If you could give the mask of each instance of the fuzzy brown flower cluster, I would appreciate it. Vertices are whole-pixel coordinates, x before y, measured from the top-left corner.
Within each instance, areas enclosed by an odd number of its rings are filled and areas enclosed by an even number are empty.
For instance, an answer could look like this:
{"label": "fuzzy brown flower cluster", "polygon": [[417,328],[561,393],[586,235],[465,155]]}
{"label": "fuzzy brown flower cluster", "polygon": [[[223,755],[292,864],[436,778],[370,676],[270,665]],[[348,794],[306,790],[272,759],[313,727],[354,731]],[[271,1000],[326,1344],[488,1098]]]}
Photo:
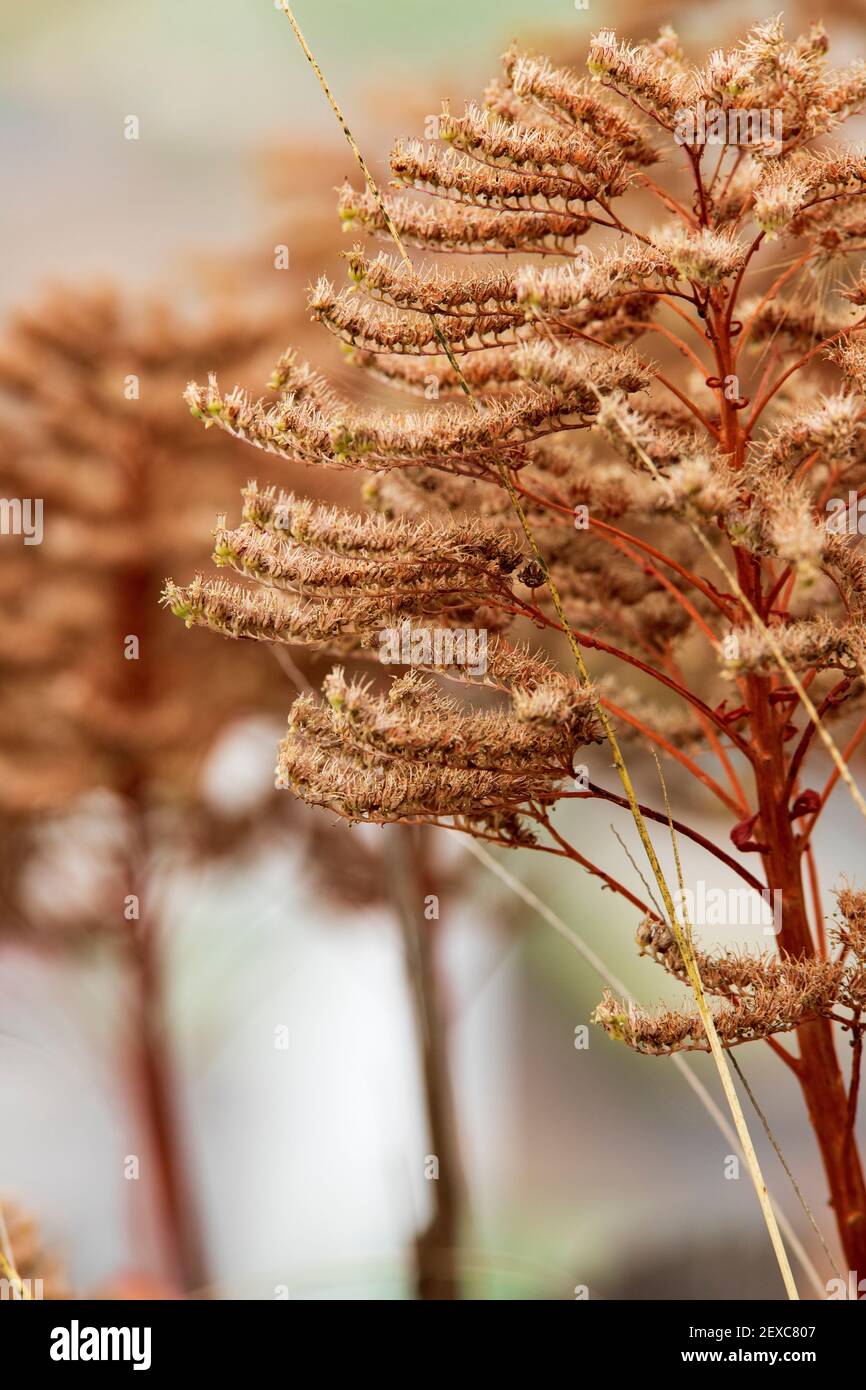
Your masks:
{"label": "fuzzy brown flower cluster", "polygon": [[[371,473],[365,497],[404,535],[385,563],[336,536],[324,544],[246,517],[239,530],[220,529],[214,558],[267,586],[267,593],[203,580],[167,591],[172,608],[188,621],[235,635],[330,645],[341,655],[400,618],[441,615],[464,594],[459,616],[510,603],[513,617],[526,610],[520,596],[484,587],[477,569],[448,571],[446,534],[437,573],[427,563],[428,538],[405,527],[480,511],[506,535],[513,526],[497,469],[514,469],[572,625],[642,662],[667,665],[699,621],[735,620],[735,605],[720,605],[709,582],[687,585],[688,603],[638,535],[629,551],[619,533],[692,509],[707,519],[718,543],[728,541],[809,578],[810,616],[799,617],[796,594],[780,641],[798,668],[842,669],[850,678],[848,696],[859,696],[860,562],[815,511],[816,495],[829,479],[856,485],[860,410],[855,393],[820,396],[797,416],[780,387],[781,423],[745,442],[742,467],[733,468],[721,417],[704,383],[696,401],[669,390],[654,362],[622,344],[664,329],[659,317],[665,306],[693,299],[698,322],[740,279],[753,250],[746,232],[776,188],[793,179],[791,159],[813,136],[836,124],[861,101],[865,83],[860,66],[841,73],[829,71],[822,34],[789,44],[778,25],[759,25],[741,46],[692,70],[671,38],[641,50],[599,34],[588,57],[591,82],[512,50],[485,103],[439,117],[440,144],[398,141],[390,160],[394,184],[422,195],[385,200],[401,237],[431,252],[483,250],[490,268],[468,274],[431,263],[409,266],[387,250],[370,257],[360,245],[346,254],[349,287],[339,292],[323,277],[310,294],[312,313],[349,348],[351,360],[382,382],[427,397],[427,408],[405,412],[359,409],[288,351],[270,379],[277,401],[256,401],[243,391],[191,385],[186,399],[200,419],[283,459]],[[793,131],[782,160],[769,161],[762,150],[730,152],[742,195],[738,219],[724,211],[720,176],[701,216],[669,216],[649,232],[623,239],[613,203],[627,191],[655,189],[646,172],[663,156],[643,113],[671,131],[673,114],[714,96],[726,108],[778,102]],[[789,347],[799,347],[815,314],[772,293],[757,300],[742,336],[756,356],[794,311]],[[774,663],[764,634],[738,623],[720,674],[763,672]],[[856,189],[856,155],[822,159],[809,184],[816,198],[836,190],[841,214]],[[344,224],[387,239],[390,233],[375,197],[345,188],[339,200]],[[676,527],[669,542],[682,566],[699,570],[693,540]],[[849,465],[841,472],[818,456],[806,480],[792,477],[822,442]],[[495,253],[541,249],[549,263],[504,264]],[[569,217],[577,206],[583,226],[560,230],[548,245],[550,218]],[[616,236],[591,248],[578,239],[607,226]],[[574,448],[578,430],[603,444],[590,454]],[[553,625],[548,600],[535,593],[538,622]],[[843,621],[830,615],[841,583],[847,610]],[[666,487],[647,474],[645,453],[665,476]],[[612,90],[632,99],[632,109],[611,100]],[[681,207],[670,194],[663,211]]]}
{"label": "fuzzy brown flower cluster", "polygon": [[[833,933],[841,949],[834,959],[799,958],[786,955],[758,956],[730,949],[711,955],[695,950],[704,990],[722,1000],[713,1017],[723,1045],[730,1047],[792,1030],[819,1017],[836,1018],[840,1010],[851,1010],[856,1017],[866,1001],[866,934],[862,931],[866,909],[866,893],[849,890],[839,893],[841,923]],[[648,1012],[636,1004],[619,1001],[607,990],[593,1018],[608,1034],[642,1053],[661,1055],[683,1050],[709,1050],[705,1031],[696,1009]],[[670,928],[650,916],[638,928],[637,939],[641,954],[647,954],[681,983],[688,983],[687,969]]]}
{"label": "fuzzy brown flower cluster", "polygon": [[[279,776],[300,795],[353,820],[424,820],[571,858],[648,915],[643,899],[567,841],[551,818],[558,798],[624,803],[608,785],[609,759],[592,755],[598,715],[679,765],[725,808],[734,854],[679,820],[675,827],[751,885],[783,895],[779,959],[700,955],[708,989],[722,996],[716,1026],[726,1046],[796,1030],[800,1056],[786,1055],[820,1124],[818,1138],[850,1268],[866,1268],[866,1183],[848,1122],[854,1105],[836,1056],[833,1029],[840,1008],[858,1046],[862,955],[851,925],[843,962],[831,960],[810,837],[838,780],[815,756],[831,721],[851,758],[865,735],[866,586],[859,501],[866,501],[864,287],[866,157],[837,138],[844,122],[866,105],[866,65],[832,68],[822,26],[791,40],[774,19],[695,66],[671,31],[633,47],[605,29],[593,38],[584,75],[513,50],[481,102],[439,116],[437,141],[399,140],[392,151],[390,191],[341,189],[338,213],[361,243],[347,251],[345,288],[322,276],[311,290],[310,311],[371,381],[412,398],[405,409],[358,407],[288,353],[272,378],[275,401],[221,389],[215,376],[186,393],[195,417],[283,461],[363,473],[362,516],[311,511],[269,489],[248,494],[240,527],[218,526],[215,557],[247,582],[168,584],[165,600],[182,619],[238,638],[305,643],[364,660],[395,623],[491,631],[486,677],[434,659],[431,644],[407,647],[410,671],[384,690],[332,672],[322,701],[302,699],[280,752]],[[647,1052],[704,1046],[700,1022],[687,1012],[652,1016],[605,999],[596,1017],[612,1034]],[[518,646],[530,622],[551,647],[566,633],[605,673],[582,687]],[[468,687],[466,707],[444,699],[441,675]],[[494,711],[478,703],[479,682],[499,691]],[[682,969],[658,936],[653,952]]]}
{"label": "fuzzy brown flower cluster", "polygon": [[[111,289],[66,290],[14,316],[0,346],[0,494],[4,498],[1,614],[3,715],[0,725],[0,814],[4,827],[0,872],[4,931],[37,915],[44,930],[71,940],[115,922],[127,887],[112,882],[107,912],[101,890],[86,903],[23,904],[24,871],[59,817],[79,809],[89,795],[113,796],[111,852],[100,857],[100,874],[117,861],[118,816],[170,820],[172,843],[217,853],[241,825],[231,808],[223,819],[202,793],[202,766],[219,735],[239,716],[278,708],[286,682],[272,661],[237,664],[226,650],[193,645],[160,617],[154,606],[166,568],[204,563],[215,496],[234,497],[245,470],[229,445],[215,449],[177,408],[178,393],[191,367],[221,359],[227,371],[254,370],[261,354],[272,352],[273,321],[243,322],[223,311],[186,317],[155,300],[132,300]],[[42,525],[32,544],[6,524],[26,501],[40,504]],[[206,699],[199,694],[202,663],[210,670],[215,686]]]}
{"label": "fuzzy brown flower cluster", "polygon": [[[554,803],[579,747],[601,739],[590,692],[551,674],[534,685],[513,685],[506,710],[463,712],[455,700],[444,697],[432,682],[412,673],[393,682],[386,697],[376,697],[364,681],[347,682],[341,668],[333,669],[323,687],[323,703],[302,695],[293,705],[289,734],[280,747],[278,769],[286,784],[310,802],[327,807],[350,819],[428,821],[451,817],[461,827],[509,843],[533,843],[518,813]],[[498,673],[495,651],[491,673]]]}

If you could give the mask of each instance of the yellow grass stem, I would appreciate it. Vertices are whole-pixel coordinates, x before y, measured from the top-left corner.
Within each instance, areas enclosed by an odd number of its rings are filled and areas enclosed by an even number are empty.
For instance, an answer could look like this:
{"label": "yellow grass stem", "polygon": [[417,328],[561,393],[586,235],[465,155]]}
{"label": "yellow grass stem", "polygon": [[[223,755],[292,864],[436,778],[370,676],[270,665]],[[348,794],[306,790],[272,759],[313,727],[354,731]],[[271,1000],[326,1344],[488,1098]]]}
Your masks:
{"label": "yellow grass stem", "polygon": [[17,1292],[18,1298],[24,1301],[32,1299],[32,1294],[21,1278],[15,1266],[13,1254],[1,1206],[0,1207],[0,1273]]}
{"label": "yellow grass stem", "polygon": [[[485,848],[473,839],[467,837],[464,847],[483,864],[506,886],[550,926],[573,948],[608,987],[621,998],[632,997],[631,992],[581,936],[525,884],[513,875]],[[745,1161],[745,1155],[735,1132],[709,1092],[686,1059],[680,1053],[673,1053],[669,1060],[692,1090],[732,1149],[738,1150]],[[817,1297],[826,1299],[826,1287],[809,1255],[782,1209],[777,1208],[777,1219],[787,1241]],[[799,1198],[826,1251],[826,1244],[795,1183]]]}
{"label": "yellow grass stem", "polygon": [[678,844],[666,784],[659,760],[653,750],[663,794],[665,809],[669,825],[684,920],[684,925],[674,913],[669,923],[695,995],[700,1016],[740,1141],[744,1155],[780,1269],[789,1299],[798,1300],[799,1296],[757,1156],[734,1084],[729,1063],[719,1039],[711,1009],[705,994],[694,951],[692,927],[686,908],[686,895]]}

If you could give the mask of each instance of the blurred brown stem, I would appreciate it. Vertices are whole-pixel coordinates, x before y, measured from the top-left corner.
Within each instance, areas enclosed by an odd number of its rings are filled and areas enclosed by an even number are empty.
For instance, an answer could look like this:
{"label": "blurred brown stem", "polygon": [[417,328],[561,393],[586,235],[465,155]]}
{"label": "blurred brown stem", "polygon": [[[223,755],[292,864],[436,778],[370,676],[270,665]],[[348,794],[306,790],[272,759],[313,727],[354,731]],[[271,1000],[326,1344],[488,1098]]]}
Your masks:
{"label": "blurred brown stem", "polygon": [[[155,885],[151,877],[152,846],[150,820],[149,771],[145,760],[131,758],[126,761],[123,790],[130,808],[130,844],[127,871],[139,916],[128,924],[128,962],[132,992],[132,1067],[138,1112],[146,1134],[152,1177],[147,1189],[152,1195],[164,1262],[176,1288],[188,1296],[208,1286],[199,1220],[187,1170],[185,1148],[179,1119],[173,1059],[166,1041],[165,984],[160,957],[160,916]],[[118,659],[116,679],[118,698],[145,717],[153,698],[156,675],[151,659],[154,613],[152,577],[148,569],[132,564],[115,587],[116,607],[113,633]],[[133,519],[147,504],[150,479],[144,450],[127,455],[128,512]],[[121,657],[128,632],[138,636],[143,659],[126,660]]]}
{"label": "blurred brown stem", "polygon": [[432,892],[423,828],[408,826],[397,828],[388,837],[385,853],[393,886],[393,897],[403,936],[407,969],[418,1036],[431,1155],[438,1159],[438,1175],[432,1182],[433,1211],[430,1220],[415,1238],[415,1286],[419,1300],[451,1300],[461,1298],[458,1253],[464,1187],[448,1055],[448,1030],[436,946],[441,923],[424,918],[425,901]]}
{"label": "blurred brown stem", "polygon": [[143,910],[140,920],[134,923],[129,939],[129,963],[133,994],[133,1063],[140,1114],[147,1135],[149,1160],[153,1167],[149,1189],[152,1193],[164,1256],[176,1284],[187,1296],[207,1286],[208,1280],[195,1206],[189,1190],[182,1138],[179,1132],[173,1070],[165,1039],[164,994],[158,950],[158,937],[153,916]]}

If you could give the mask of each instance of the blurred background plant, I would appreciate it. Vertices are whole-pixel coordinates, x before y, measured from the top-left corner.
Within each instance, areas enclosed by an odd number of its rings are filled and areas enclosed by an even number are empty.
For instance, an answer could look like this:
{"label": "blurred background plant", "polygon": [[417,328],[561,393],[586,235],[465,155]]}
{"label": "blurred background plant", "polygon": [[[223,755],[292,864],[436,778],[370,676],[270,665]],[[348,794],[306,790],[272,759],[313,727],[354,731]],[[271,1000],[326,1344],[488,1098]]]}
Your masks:
{"label": "blurred background plant", "polygon": [[[5,497],[40,497],[49,524],[39,545],[6,546],[3,568],[3,725],[1,737],[3,933],[28,946],[77,948],[80,963],[106,946],[121,958],[124,1028],[116,1041],[130,1052],[126,1091],[142,1124],[144,1149],[129,1190],[143,1193],[139,1220],[154,1227],[167,1286],[192,1290],[207,1282],[165,1027],[159,880],[182,864],[247,851],[283,801],[261,795],[248,803],[218,795],[205,781],[205,758],[234,721],[278,713],[286,680],[274,663],[207,662],[212,683],[207,700],[201,697],[202,652],[181,649],[153,615],[152,592],[171,557],[200,558],[213,494],[238,485],[239,470],[231,449],[206,458],[176,408],[177,383],[195,362],[218,350],[230,370],[255,364],[256,351],[268,342],[268,324],[243,328],[212,316],[187,324],[160,302],[127,303],[113,290],[56,291],[31,310],[15,314],[0,352],[0,486]],[[193,726],[185,717],[192,700],[197,708]]]}
{"label": "blurred background plant", "polygon": [[[425,1290],[423,1238],[444,1208],[452,1240],[464,1178],[437,1204],[425,1176],[434,1089],[416,1064],[415,1027],[431,988],[447,1029],[471,1219],[462,1226],[461,1288],[482,1296],[570,1296],[575,1282],[603,1295],[660,1296],[656,1270],[680,1269],[671,1297],[725,1293],[725,1269],[751,1264],[759,1290],[764,1248],[743,1185],[722,1181],[723,1146],[668,1076],[635,1071],[612,1049],[575,1054],[572,1037],[597,1000],[597,986],[522,908],[520,934],[498,887],[453,851],[384,847],[401,830],[345,832],[273,795],[273,726],[283,724],[292,688],[268,654],[223,650],[143,603],[132,622],[128,599],[203,564],[214,513],[232,505],[251,465],[244,448],[204,438],[178,398],[187,378],[217,365],[224,377],[259,383],[286,342],[307,350],[305,287],[341,246],[332,190],[350,170],[348,156],[278,13],[225,0],[47,3],[0,17],[1,119],[13,202],[2,304],[11,314],[3,349],[2,488],[38,469],[46,516],[45,545],[18,549],[2,538],[4,891],[0,969],[0,1105],[0,1192],[19,1193],[66,1259],[73,1288],[110,1288],[124,1269],[158,1277],[157,1291],[202,1286],[239,1296],[393,1296]],[[302,16],[380,176],[395,127],[412,130],[449,95],[461,108],[513,37],[576,62],[601,24],[638,38],[671,21],[696,52],[777,6],[605,4],[603,14],[562,0],[417,3],[335,1]],[[112,1059],[121,1037],[141,1075],[155,1064],[139,1051],[144,1041],[171,1080],[160,1102],[178,1136],[159,1200],[123,1180],[124,1156],[145,1152],[165,1122]],[[588,894],[580,928],[629,979],[631,920]],[[794,1095],[779,1086],[773,1121],[806,1188],[821,1192],[811,1150],[798,1141]],[[734,1236],[708,1284],[707,1262],[691,1237],[692,1215],[710,1205]],[[838,63],[856,55],[864,27],[859,5],[824,6]],[[432,871],[441,905],[434,974],[417,921],[417,884]],[[308,354],[349,392],[359,384],[321,333]],[[569,915],[574,909],[566,879],[545,869],[542,895]],[[315,476],[316,493],[354,506],[353,481]],[[829,821],[823,832],[831,862],[851,860],[843,830]],[[139,920],[124,918],[125,899],[147,877]],[[126,636],[140,637],[138,662],[123,657]],[[139,117],[140,139],[123,137],[128,115]],[[812,16],[787,6],[790,32]],[[308,480],[301,469],[284,483],[303,494]],[[123,396],[127,377],[140,377],[138,400]],[[712,824],[712,808],[698,797],[694,814]],[[405,963],[421,991],[406,997]],[[317,684],[324,665],[295,672]]]}
{"label": "blurred background plant", "polygon": [[[154,1226],[165,1288],[195,1292],[210,1284],[184,1116],[179,1105],[166,1012],[163,906],[170,884],[182,870],[217,863],[226,874],[288,835],[301,843],[341,911],[392,902],[406,939],[409,980],[425,1064],[431,1123],[444,1158],[453,1148],[446,1072],[436,1015],[435,977],[426,945],[413,928],[409,895],[388,893],[389,876],[377,848],[340,835],[337,845],[275,789],[273,777],[239,790],[233,763],[222,776],[207,761],[232,726],[283,717],[292,682],[304,686],[304,674],[289,658],[287,671],[259,648],[250,665],[225,649],[216,660],[165,622],[153,603],[165,575],[176,566],[205,563],[215,500],[229,506],[242,480],[243,460],[233,446],[209,449],[178,401],[183,382],[219,357],[229,373],[262,372],[261,349],[271,352],[286,323],[305,329],[287,309],[244,328],[213,310],[186,321],[159,300],[126,301],[114,290],[56,291],[31,310],[15,313],[0,352],[0,489],[6,498],[40,494],[48,524],[41,544],[8,550],[2,570],[4,620],[2,680],[4,721],[0,736],[3,933],[28,948],[77,950],[79,967],[108,952],[120,960],[123,1025],[116,1040],[130,1053],[125,1088],[143,1142],[130,1153],[134,1216],[143,1237]],[[439,1224],[450,1221],[454,1159],[437,1191]],[[435,1282],[421,1247],[419,1279]]]}

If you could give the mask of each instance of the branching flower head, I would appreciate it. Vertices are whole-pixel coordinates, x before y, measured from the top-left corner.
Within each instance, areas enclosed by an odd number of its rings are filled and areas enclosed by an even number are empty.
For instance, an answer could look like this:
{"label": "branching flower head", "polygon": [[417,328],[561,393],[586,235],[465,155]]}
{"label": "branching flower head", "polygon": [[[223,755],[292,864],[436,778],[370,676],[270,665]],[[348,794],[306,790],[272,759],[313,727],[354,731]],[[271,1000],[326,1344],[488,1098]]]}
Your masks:
{"label": "branching flower head", "polygon": [[[696,1006],[652,1012],[605,995],[595,1019],[610,1035],[652,1055],[744,1043],[798,1030],[802,1056],[792,1060],[812,1112],[831,1117],[823,1155],[835,1206],[849,1215],[866,1210],[866,1180],[848,1161],[849,1101],[833,1055],[832,1027],[841,1022],[860,1046],[864,978],[857,899],[840,898],[839,958],[831,959],[803,888],[811,832],[835,784],[811,785],[814,757],[825,750],[862,813],[866,805],[828,726],[862,709],[866,694],[866,562],[859,551],[860,500],[865,501],[866,290],[858,259],[866,250],[866,163],[857,148],[811,145],[866,104],[865,65],[833,70],[821,26],[791,40],[775,18],[694,66],[672,30],[633,46],[606,28],[594,36],[582,75],[512,49],[481,103],[438,119],[439,140],[400,140],[391,153],[392,192],[344,187],[338,201],[344,227],[363,242],[347,252],[348,286],[321,277],[311,290],[310,311],[373,383],[413,396],[416,409],[360,408],[288,354],[276,367],[269,400],[194,384],[187,394],[194,415],[283,460],[363,472],[364,518],[251,486],[239,526],[218,525],[215,560],[244,576],[245,587],[200,579],[166,589],[166,601],[185,622],[260,641],[307,643],[365,663],[385,630],[394,639],[388,662],[408,669],[389,684],[337,668],[318,697],[300,696],[278,756],[280,784],[349,820],[426,822],[572,859],[642,914],[641,949],[694,991]],[[595,800],[631,809],[663,899],[671,896],[649,830],[657,822],[757,889],[783,891],[777,955],[702,950],[613,871],[592,862],[552,816],[566,798],[579,818]],[[725,809],[731,848],[639,799],[620,745],[673,760]],[[454,661],[457,631],[490,633],[483,663]],[[839,1216],[851,1268],[866,1264],[866,1240]],[[798,239],[782,266],[773,263],[773,238]],[[612,763],[626,795],[609,788]],[[852,724],[851,751],[866,727]]]}

